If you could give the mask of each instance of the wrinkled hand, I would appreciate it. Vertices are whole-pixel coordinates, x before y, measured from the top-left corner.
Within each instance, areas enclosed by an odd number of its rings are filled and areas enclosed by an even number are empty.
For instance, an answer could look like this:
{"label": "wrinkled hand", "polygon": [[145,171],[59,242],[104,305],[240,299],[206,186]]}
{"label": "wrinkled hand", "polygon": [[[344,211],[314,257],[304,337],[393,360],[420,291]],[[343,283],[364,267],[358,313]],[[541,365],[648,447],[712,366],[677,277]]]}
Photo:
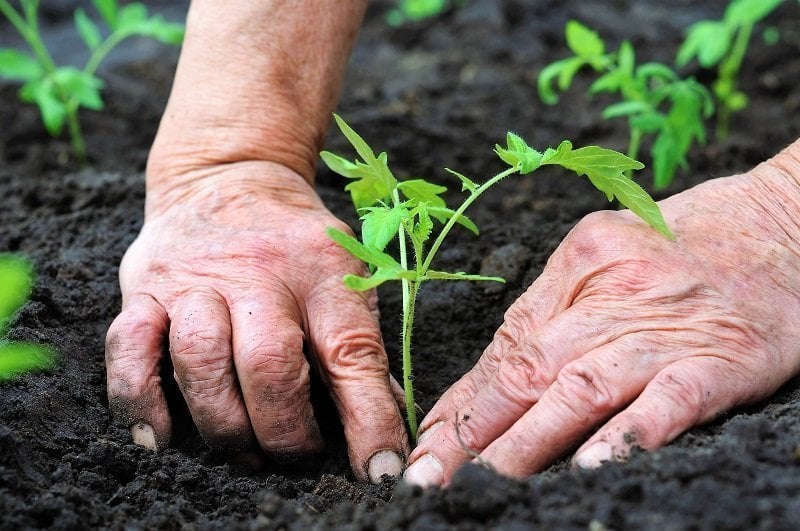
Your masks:
{"label": "wrinkled hand", "polygon": [[376,297],[347,290],[340,279],[347,273],[363,274],[363,266],[327,237],[326,227],[349,230],[326,210],[310,186],[298,175],[277,164],[248,163],[206,174],[182,192],[172,192],[168,203],[148,196],[146,222],[125,256],[119,273],[124,307],[108,332],[106,349],[109,402],[116,417],[132,427],[135,442],[155,448],[167,445],[172,426],[158,372],[167,341],[176,379],[200,434],[213,447],[246,450],[259,446],[270,454],[300,454],[319,450],[323,443],[310,400],[310,369],[303,346],[329,388],[343,422],[353,468],[358,478],[378,481],[383,473],[399,475],[408,450],[404,425],[392,389],[378,322]]}
{"label": "wrinkled hand", "polygon": [[763,164],[747,175],[711,181],[660,203],[678,241],[668,241],[626,212],[595,212],[579,223],[554,253],[543,273],[507,312],[504,323],[475,367],[447,391],[421,424],[419,445],[412,453],[405,480],[418,485],[446,485],[458,465],[475,458],[491,464],[500,473],[521,477],[540,470],[591,436],[577,451],[572,463],[589,468],[607,460],[624,460],[634,445],[648,450],[663,446],[694,425],[708,421],[730,408],[766,397],[800,370],[800,212],[798,186],[779,164]]}

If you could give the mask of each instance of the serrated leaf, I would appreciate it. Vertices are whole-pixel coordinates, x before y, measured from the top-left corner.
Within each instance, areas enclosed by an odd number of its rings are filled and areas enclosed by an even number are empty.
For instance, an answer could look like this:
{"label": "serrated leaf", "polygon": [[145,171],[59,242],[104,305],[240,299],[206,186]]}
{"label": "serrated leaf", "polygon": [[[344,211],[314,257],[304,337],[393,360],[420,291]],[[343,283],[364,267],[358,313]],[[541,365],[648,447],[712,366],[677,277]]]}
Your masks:
{"label": "serrated leaf", "polygon": [[569,20],[566,25],[566,38],[569,48],[578,56],[584,58],[590,58],[604,54],[605,50],[605,46],[602,40],[597,33],[575,20]]}
{"label": "serrated leaf", "polygon": [[586,175],[595,187],[606,195],[610,202],[616,197],[620,202],[658,231],[670,238],[674,238],[666,224],[657,205],[647,193],[637,184],[625,176],[625,172],[643,168],[643,164],[615,151],[595,146],[589,146],[573,150],[570,141],[563,141],[556,150],[548,149],[543,156],[542,164],[556,164],[573,171],[579,175]]}
{"label": "serrated leaf", "polygon": [[365,277],[349,274],[343,277],[344,284],[350,289],[356,291],[367,291],[376,287],[387,281],[404,279],[412,281],[416,281],[417,277],[416,273],[412,271],[398,270],[378,268],[370,277]]}
{"label": "serrated leaf", "polygon": [[476,183],[464,175],[449,168],[445,168],[446,171],[455,176],[461,181],[462,187],[462,191],[474,192],[479,187]]}
{"label": "serrated leaf", "polygon": [[53,81],[61,88],[66,95],[78,102],[82,106],[94,110],[100,110],[104,107],[100,91],[104,84],[102,80],[92,75],[72,67],[61,67],[52,74]]}
{"label": "serrated leaf", "polygon": [[49,369],[53,367],[55,363],[55,352],[49,347],[26,342],[0,342],[0,381],[5,381],[25,373]]}
{"label": "serrated leaf", "polygon": [[81,7],[75,10],[74,19],[77,31],[79,35],[90,51],[94,51],[101,44],[102,38],[100,31],[96,25]]}
{"label": "serrated leaf", "polygon": [[501,277],[490,276],[486,276],[475,274],[469,274],[462,272],[458,272],[454,273],[430,270],[426,273],[425,278],[429,280],[454,280],[477,281],[493,281],[503,283],[505,283],[505,279]]}
{"label": "serrated leaf", "polygon": [[383,268],[389,270],[403,270],[402,266],[391,256],[374,248],[368,247],[363,244],[353,237],[345,233],[334,228],[328,228],[326,231],[327,235],[352,255],[362,261],[377,268]]}
{"label": "serrated leaf", "polygon": [[361,217],[362,225],[361,231],[363,244],[367,247],[383,251],[389,243],[397,236],[402,220],[408,216],[406,208],[401,205],[397,205],[390,208],[385,206],[373,207],[363,216]]}
{"label": "serrated leaf", "polygon": [[[446,221],[455,215],[455,211],[448,208],[442,208],[428,207],[428,213],[435,219],[442,223],[446,223]],[[473,221],[465,215],[461,214],[456,219],[456,223],[477,235],[479,234],[479,229]]]}
{"label": "serrated leaf", "polygon": [[447,191],[447,187],[430,183],[422,179],[414,179],[412,180],[400,181],[397,186],[398,190],[414,205],[421,203],[426,203],[430,206],[437,207],[442,207],[446,206],[445,200],[439,196]]}
{"label": "serrated leaf", "polygon": [[66,105],[56,96],[54,85],[50,78],[44,78],[42,79],[34,79],[24,84],[19,91],[19,96],[22,101],[29,103],[35,103],[39,108],[43,123],[50,134],[56,136],[60,134],[66,119],[67,112]]}
{"label": "serrated leaf", "polygon": [[433,223],[426,203],[419,203],[415,209],[415,215],[414,222],[411,233],[413,237],[420,246],[426,242],[430,236],[433,227]]}
{"label": "serrated leaf", "polygon": [[687,36],[676,55],[676,64],[680,67],[686,66],[692,59],[696,57],[700,65],[705,68],[710,68],[718,64],[730,48],[732,35],[723,22],[713,21],[701,21],[690,26]]}
{"label": "serrated leaf", "polygon": [[92,0],[93,4],[98,11],[105,22],[110,28],[115,29],[117,28],[118,13],[119,11],[117,0]]}
{"label": "serrated leaf", "polygon": [[529,146],[525,142],[522,138],[511,132],[507,132],[507,147],[505,148],[497,144],[494,151],[499,157],[511,167],[519,170],[521,174],[525,174],[533,172],[540,166],[542,159],[542,154]]}
{"label": "serrated leaf", "polygon": [[44,74],[44,70],[34,58],[22,52],[11,49],[0,49],[0,77],[17,81],[29,81],[40,77]]}

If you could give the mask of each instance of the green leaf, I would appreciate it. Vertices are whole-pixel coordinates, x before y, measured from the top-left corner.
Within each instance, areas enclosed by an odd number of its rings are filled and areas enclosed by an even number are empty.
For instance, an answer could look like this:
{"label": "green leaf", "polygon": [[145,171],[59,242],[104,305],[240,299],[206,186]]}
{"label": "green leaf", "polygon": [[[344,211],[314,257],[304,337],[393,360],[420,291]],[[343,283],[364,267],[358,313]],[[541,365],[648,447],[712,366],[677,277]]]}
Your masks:
{"label": "green leaf", "polygon": [[13,315],[28,299],[34,282],[32,265],[25,259],[16,255],[4,253],[0,255],[0,289],[0,337],[7,322]]}
{"label": "green leaf", "polygon": [[552,63],[546,66],[540,73],[537,80],[537,88],[540,99],[547,105],[555,105],[558,101],[558,95],[553,89],[553,82],[559,75],[561,70],[568,59],[564,59]]}
{"label": "green leaf", "polygon": [[579,57],[586,59],[604,54],[605,50],[605,45],[596,32],[590,29],[579,22],[574,20],[569,20],[566,26],[566,37],[569,48]]}
{"label": "green leaf", "polygon": [[44,70],[34,58],[24,53],[11,49],[0,49],[0,77],[17,81],[30,81],[39,78],[44,74]]}
{"label": "green leaf", "polygon": [[119,10],[117,0],[92,0],[93,4],[100,14],[103,19],[110,28],[116,29],[118,24],[118,16]]}
{"label": "green leaf", "polygon": [[383,268],[389,270],[403,270],[402,266],[391,256],[381,251],[374,248],[368,247],[360,242],[355,238],[343,232],[333,228],[328,228],[326,231],[327,235],[352,255],[360,260],[378,268]]}
{"label": "green leaf", "polygon": [[630,117],[629,119],[631,127],[639,129],[644,133],[652,133],[660,130],[663,126],[665,120],[665,116],[659,112],[653,111]]}
{"label": "green leaf", "polygon": [[462,187],[462,191],[474,192],[479,187],[476,183],[464,175],[449,168],[445,168],[446,171],[455,176],[461,181]]}
{"label": "green leaf", "polygon": [[53,367],[55,363],[55,352],[50,348],[45,346],[24,342],[0,342],[0,381],[8,380],[25,373],[36,371],[49,369]]}
{"label": "green leaf", "polygon": [[361,217],[362,223],[361,233],[363,242],[366,247],[383,251],[390,241],[396,237],[401,223],[404,218],[408,217],[407,207],[400,205],[396,205],[391,208],[384,206],[374,207],[368,208],[368,213]]}
{"label": "green leaf", "polygon": [[439,196],[447,191],[447,187],[430,183],[422,179],[412,179],[414,180],[400,181],[397,185],[398,190],[409,200],[415,205],[422,203],[426,203],[430,206],[437,207],[446,207],[446,202]]}
{"label": "green leaf", "polygon": [[609,106],[604,109],[601,116],[605,119],[610,119],[623,116],[630,116],[650,112],[653,110],[651,104],[641,101],[623,101]]}
{"label": "green leaf", "polygon": [[469,274],[462,272],[451,273],[433,270],[429,270],[425,275],[425,280],[455,280],[478,281],[493,281],[503,283],[505,283],[505,279],[501,277],[477,275],[478,274]]}
{"label": "green leaf", "polygon": [[433,223],[429,214],[427,204],[425,203],[419,203],[415,209],[415,221],[411,233],[411,234],[420,248],[429,239],[433,227]]}
{"label": "green leaf", "polygon": [[728,51],[731,45],[732,34],[722,22],[714,21],[701,21],[690,26],[687,36],[676,55],[676,64],[680,67],[686,66],[693,58],[697,57],[698,63],[705,68],[710,68],[719,63]]}
{"label": "green leaf", "polygon": [[[430,216],[442,223],[446,223],[449,219],[455,215],[455,211],[448,208],[444,208],[428,207],[428,212]],[[477,235],[479,234],[479,230],[473,221],[463,214],[456,217],[456,223]]]}
{"label": "green leaf", "polygon": [[565,60],[559,72],[558,71],[557,86],[562,92],[568,90],[576,73],[585,65],[587,64],[585,60],[581,58],[576,57]]}
{"label": "green leaf", "polygon": [[730,2],[724,16],[724,21],[731,26],[737,26],[752,25],[758,22],[764,18],[777,8],[784,0],[734,0]]}
{"label": "green leaf", "polygon": [[147,9],[145,5],[139,2],[133,2],[122,7],[118,13],[116,30],[124,31],[129,30],[133,31],[141,24],[147,21],[148,17]]}
{"label": "green leaf", "polygon": [[22,101],[28,103],[35,103],[39,108],[43,123],[50,134],[56,136],[60,134],[66,119],[67,112],[66,105],[57,96],[55,87],[53,81],[49,78],[35,79],[24,84],[19,91],[19,96]]}
{"label": "green leaf", "polygon": [[499,157],[511,167],[519,170],[521,174],[527,174],[533,172],[540,166],[542,159],[542,154],[529,146],[525,142],[522,138],[511,132],[507,132],[507,147],[505,148],[497,144],[494,151]]}
{"label": "green leaf", "polygon": [[128,33],[134,35],[151,38],[164,43],[174,45],[180,45],[183,40],[185,32],[184,24],[166,22],[159,14],[144,20],[135,21],[121,25],[120,30]]}
{"label": "green leaf", "polygon": [[366,291],[374,288],[382,284],[387,281],[394,280],[400,280],[404,279],[416,282],[417,278],[416,272],[410,271],[378,268],[370,277],[365,277],[349,274],[343,277],[344,284],[350,289],[356,291]]}
{"label": "green leaf", "polygon": [[101,110],[104,106],[100,92],[104,84],[102,80],[92,75],[72,67],[60,67],[52,75],[54,82],[72,99],[76,100],[81,106],[95,110]]}
{"label": "green leaf", "polygon": [[570,141],[563,141],[556,149],[548,148],[543,155],[542,164],[556,164],[573,171],[579,175],[586,175],[595,187],[606,195],[610,202],[616,197],[620,202],[658,231],[669,238],[674,238],[666,224],[657,205],[647,193],[636,183],[624,175],[625,171],[643,169],[643,164],[615,151],[595,146],[589,146],[573,150]]}
{"label": "green leaf", "polygon": [[388,167],[386,154],[382,153],[377,157],[365,141],[343,120],[337,115],[333,114],[336,122],[342,132],[354,148],[363,161],[350,162],[329,152],[321,152],[322,159],[331,170],[355,181],[347,185],[345,189],[350,192],[355,206],[359,209],[372,206],[380,202],[389,202],[393,191],[398,184]]}
{"label": "green leaf", "polygon": [[74,18],[77,31],[79,35],[90,51],[94,51],[101,44],[102,36],[99,29],[82,8],[78,8],[75,12]]}

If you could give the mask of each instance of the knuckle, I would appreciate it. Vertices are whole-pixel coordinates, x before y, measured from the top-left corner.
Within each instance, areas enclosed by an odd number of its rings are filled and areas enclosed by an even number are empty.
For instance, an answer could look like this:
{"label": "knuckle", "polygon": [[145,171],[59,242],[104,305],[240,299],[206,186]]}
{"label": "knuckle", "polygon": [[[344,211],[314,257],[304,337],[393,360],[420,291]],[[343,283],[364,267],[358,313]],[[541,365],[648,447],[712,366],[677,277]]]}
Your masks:
{"label": "knuckle", "polygon": [[675,411],[680,412],[681,416],[688,415],[694,417],[692,425],[700,420],[706,410],[710,395],[704,383],[698,379],[674,370],[665,370],[658,374],[648,387],[657,398],[666,402]]}
{"label": "knuckle", "polygon": [[324,342],[327,347],[322,350],[325,356],[325,369],[334,375],[351,374],[349,371],[357,370],[360,374],[364,371],[377,372],[388,377],[388,369],[382,341],[376,330],[361,328],[354,328],[340,331],[334,336],[327,337]]}
{"label": "knuckle", "polygon": [[596,362],[580,359],[565,365],[558,375],[553,386],[554,396],[561,405],[580,417],[592,418],[601,415],[605,415],[616,407],[619,402],[619,395],[609,383],[601,367]]}
{"label": "knuckle", "polygon": [[524,352],[516,350],[504,357],[500,364],[497,372],[498,388],[506,397],[515,403],[526,405],[536,403],[547,386],[549,370],[539,349],[527,344]]}

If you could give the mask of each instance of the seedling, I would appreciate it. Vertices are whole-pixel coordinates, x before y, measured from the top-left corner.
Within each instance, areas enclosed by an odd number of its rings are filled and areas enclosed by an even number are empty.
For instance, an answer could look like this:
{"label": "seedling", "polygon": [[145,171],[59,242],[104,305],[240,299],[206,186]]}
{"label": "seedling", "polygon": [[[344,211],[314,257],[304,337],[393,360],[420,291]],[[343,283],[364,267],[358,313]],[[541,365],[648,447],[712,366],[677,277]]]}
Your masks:
{"label": "seedling", "polygon": [[[605,194],[610,201],[616,198],[664,236],[674,238],[666,224],[657,205],[641,187],[623,174],[628,171],[642,168],[643,164],[615,151],[594,146],[574,149],[569,141],[562,141],[556,149],[549,148],[542,152],[533,149],[519,136],[508,132],[505,147],[496,144],[495,153],[509,167],[481,184],[451,169],[446,170],[459,180],[466,197],[456,209],[449,208],[442,196],[448,188],[422,179],[398,180],[389,169],[385,152],[376,155],[370,146],[338,116],[334,115],[338,127],[360,157],[353,162],[327,151],[321,153],[322,159],[331,170],[352,180],[345,188],[351,195],[355,207],[361,215],[361,240],[333,228],[328,229],[328,235],[352,255],[368,264],[372,276],[346,275],[343,280],[348,288],[358,291],[370,290],[388,281],[400,281],[403,301],[401,342],[403,377],[408,425],[412,436],[416,439],[417,425],[412,379],[411,343],[415,316],[415,302],[422,284],[430,280],[471,280],[504,282],[502,278],[455,272],[446,272],[433,269],[434,260],[444,241],[456,223],[478,235],[478,227],[464,214],[469,206],[486,191],[506,177],[515,174],[528,174],[545,165],[558,165],[579,175],[586,175],[593,185]],[[397,238],[398,257],[394,257],[386,251],[388,245]],[[434,237],[434,221],[442,226]]]}
{"label": "seedling", "polygon": [[410,21],[417,21],[438,16],[452,6],[459,6],[464,4],[468,0],[397,0],[396,7],[387,12],[386,19],[391,26],[399,26]]}
{"label": "seedling", "polygon": [[717,68],[717,78],[711,86],[717,105],[717,119],[716,134],[717,138],[723,139],[729,136],[731,115],[745,108],[748,103],[747,95],[738,89],[738,77],[755,25],[776,9],[784,0],[732,0],[727,7],[722,20],[702,20],[690,26],[685,40],[678,52],[675,63],[680,67],[685,67],[695,58],[701,67],[708,69]]}
{"label": "seedling", "polygon": [[59,136],[66,124],[74,154],[82,163],[86,156],[86,147],[77,111],[82,107],[101,111],[104,105],[101,92],[104,82],[95,75],[99,66],[113,48],[128,37],[141,36],[176,45],[183,41],[183,25],[166,22],[160,15],[149,16],[145,6],[137,1],[120,8],[116,0],[91,0],[108,29],[106,37],[96,24],[81,7],[75,11],[74,18],[76,30],[90,52],[90,57],[82,69],[56,65],[41,36],[38,20],[39,0],[20,0],[21,10],[15,9],[8,0],[0,0],[0,10],[22,37],[30,48],[31,54],[12,49],[0,49],[0,77],[23,83],[18,95],[23,102],[37,104],[44,126],[51,135]]}
{"label": "seedling", "polygon": [[0,382],[7,380],[24,373],[49,368],[54,364],[54,354],[51,348],[28,342],[10,341],[5,339],[9,321],[18,310],[27,301],[34,282],[34,278],[31,263],[17,256],[5,253],[0,255]]}
{"label": "seedling", "polygon": [[617,95],[621,100],[606,107],[602,114],[604,119],[626,117],[629,125],[629,140],[627,156],[637,160],[642,141],[647,134],[656,135],[651,147],[653,166],[653,181],[656,189],[663,189],[671,183],[678,167],[686,168],[686,157],[694,142],[704,143],[706,139],[704,119],[713,114],[713,101],[707,90],[692,78],[682,79],[667,65],[651,62],[636,66],[634,49],[630,42],[624,40],[616,53],[606,52],[606,45],[596,32],[576,21],[569,21],[566,26],[566,41],[574,56],[557,61],[544,68],[537,79],[540,99],[551,106],[559,101],[553,83],[561,91],[568,90],[576,74],[586,66],[601,74],[588,89],[589,94],[608,93]]}

